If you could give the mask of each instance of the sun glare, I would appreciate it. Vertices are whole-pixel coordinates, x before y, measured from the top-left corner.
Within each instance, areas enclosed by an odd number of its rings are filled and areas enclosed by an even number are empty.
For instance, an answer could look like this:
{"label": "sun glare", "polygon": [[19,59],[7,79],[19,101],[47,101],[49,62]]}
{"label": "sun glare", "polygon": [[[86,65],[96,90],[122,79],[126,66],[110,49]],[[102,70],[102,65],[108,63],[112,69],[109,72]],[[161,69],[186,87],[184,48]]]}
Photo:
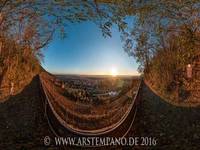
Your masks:
{"label": "sun glare", "polygon": [[118,74],[118,72],[116,68],[114,67],[113,67],[110,72],[113,77],[116,77]]}

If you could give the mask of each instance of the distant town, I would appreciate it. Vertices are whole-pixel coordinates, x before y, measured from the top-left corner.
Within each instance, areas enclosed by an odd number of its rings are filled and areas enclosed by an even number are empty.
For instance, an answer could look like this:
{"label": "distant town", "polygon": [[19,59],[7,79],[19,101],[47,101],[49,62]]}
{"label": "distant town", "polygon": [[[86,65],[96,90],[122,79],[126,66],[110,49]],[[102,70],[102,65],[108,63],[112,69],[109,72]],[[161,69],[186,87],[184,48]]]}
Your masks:
{"label": "distant town", "polygon": [[100,103],[106,100],[110,99],[114,99],[124,94],[130,90],[133,86],[133,81],[132,83],[133,78],[137,78],[139,77],[127,76],[114,77],[106,76],[91,76],[71,75],[56,75],[57,79],[55,79],[55,84],[59,87],[61,87],[66,90],[63,93],[63,95],[72,99],[76,101],[79,101],[85,103]]}

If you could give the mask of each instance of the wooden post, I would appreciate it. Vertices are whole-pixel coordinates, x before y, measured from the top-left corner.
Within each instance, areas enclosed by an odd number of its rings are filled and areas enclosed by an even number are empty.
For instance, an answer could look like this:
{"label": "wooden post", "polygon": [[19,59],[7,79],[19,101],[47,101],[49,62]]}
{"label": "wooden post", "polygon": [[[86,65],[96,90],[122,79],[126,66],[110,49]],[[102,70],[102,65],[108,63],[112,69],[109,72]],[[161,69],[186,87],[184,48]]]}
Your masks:
{"label": "wooden post", "polygon": [[192,79],[192,65],[190,64],[189,63],[186,67],[187,78],[190,79]]}
{"label": "wooden post", "polygon": [[14,84],[15,83],[11,82],[10,95],[13,95],[14,93]]}

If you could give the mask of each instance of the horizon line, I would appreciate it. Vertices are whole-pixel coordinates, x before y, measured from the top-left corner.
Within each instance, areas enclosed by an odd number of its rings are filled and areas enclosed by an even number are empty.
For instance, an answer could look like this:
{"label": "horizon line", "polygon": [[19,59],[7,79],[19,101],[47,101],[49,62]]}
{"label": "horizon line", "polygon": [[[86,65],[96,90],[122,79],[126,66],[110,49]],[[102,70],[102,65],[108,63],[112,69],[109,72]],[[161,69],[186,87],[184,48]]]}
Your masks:
{"label": "horizon line", "polygon": [[[57,75],[76,75],[89,76],[112,76],[110,77],[114,76],[110,74],[83,74],[79,73],[81,74],[75,73],[59,73],[51,72],[52,74]],[[116,77],[119,76],[141,76],[141,74],[139,73],[137,74],[120,74],[116,75]]]}

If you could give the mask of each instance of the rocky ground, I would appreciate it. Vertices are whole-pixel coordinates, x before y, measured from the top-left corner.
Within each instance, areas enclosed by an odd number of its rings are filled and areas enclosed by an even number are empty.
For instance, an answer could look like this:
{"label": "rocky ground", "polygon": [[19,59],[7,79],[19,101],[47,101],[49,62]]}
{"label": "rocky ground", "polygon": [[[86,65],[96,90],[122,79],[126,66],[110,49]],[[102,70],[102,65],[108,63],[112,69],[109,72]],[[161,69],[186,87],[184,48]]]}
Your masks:
{"label": "rocky ground", "polygon": [[157,138],[157,143],[158,143],[156,147],[148,147],[151,148],[176,149],[199,150],[200,148],[200,107],[193,107],[195,108],[189,107],[190,108],[184,107],[178,107],[170,104],[163,100],[158,96],[151,91],[150,88],[145,85],[143,89],[143,98],[141,108],[138,113],[136,119],[136,135],[140,136],[155,137]]}

